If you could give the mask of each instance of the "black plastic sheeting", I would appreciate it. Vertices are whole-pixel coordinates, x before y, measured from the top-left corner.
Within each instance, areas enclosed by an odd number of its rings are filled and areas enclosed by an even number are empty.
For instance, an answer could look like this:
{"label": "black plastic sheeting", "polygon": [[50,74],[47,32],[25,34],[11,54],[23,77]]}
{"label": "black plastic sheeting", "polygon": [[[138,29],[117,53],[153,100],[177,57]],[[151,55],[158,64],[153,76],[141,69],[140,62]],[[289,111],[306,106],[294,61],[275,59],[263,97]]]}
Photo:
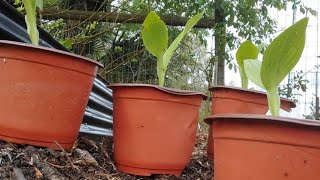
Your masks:
{"label": "black plastic sheeting", "polygon": [[[85,133],[99,135],[103,135],[112,136],[112,124],[113,120],[112,116],[113,108],[112,96],[112,92],[107,86],[108,82],[98,75],[95,79],[92,90],[89,97],[89,101],[87,106],[83,120],[83,124],[81,125],[80,132]],[[31,44],[31,42],[27,33],[24,15],[19,12],[13,7],[4,0],[0,0],[0,40],[8,40],[27,43]],[[58,42],[48,33],[39,27],[38,26],[40,40],[39,44],[42,46],[53,48],[65,51],[69,51]]]}

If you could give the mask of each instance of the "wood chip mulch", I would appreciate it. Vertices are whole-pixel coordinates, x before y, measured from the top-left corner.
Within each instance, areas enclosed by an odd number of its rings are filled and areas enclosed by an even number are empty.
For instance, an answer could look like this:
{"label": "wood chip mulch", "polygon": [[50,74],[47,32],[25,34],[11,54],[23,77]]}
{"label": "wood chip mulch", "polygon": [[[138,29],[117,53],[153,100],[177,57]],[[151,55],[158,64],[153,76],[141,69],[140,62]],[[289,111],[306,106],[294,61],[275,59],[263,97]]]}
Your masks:
{"label": "wood chip mulch", "polygon": [[212,161],[206,157],[206,141],[207,135],[203,132],[198,132],[196,144],[190,163],[187,166],[180,177],[161,175],[156,175],[149,177],[142,177],[130,175],[117,171],[114,163],[112,147],[113,144],[112,137],[104,137],[99,139],[88,137],[83,135],[79,136],[78,142],[70,152],[60,151],[56,151],[49,149],[17,144],[7,143],[0,141],[0,178],[5,180],[9,179],[20,180],[31,179],[60,180],[73,180],[83,179],[92,180],[96,179],[119,180],[167,180],[208,180],[213,179],[212,166]]}

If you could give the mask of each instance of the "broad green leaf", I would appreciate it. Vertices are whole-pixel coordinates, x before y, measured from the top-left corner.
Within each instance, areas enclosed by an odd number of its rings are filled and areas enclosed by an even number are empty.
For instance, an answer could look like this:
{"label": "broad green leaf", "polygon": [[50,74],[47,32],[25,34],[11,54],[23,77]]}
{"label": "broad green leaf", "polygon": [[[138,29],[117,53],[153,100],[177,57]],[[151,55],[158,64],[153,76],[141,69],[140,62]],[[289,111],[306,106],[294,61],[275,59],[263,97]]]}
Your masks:
{"label": "broad green leaf", "polygon": [[249,59],[254,60],[258,58],[259,52],[258,48],[250,41],[248,40],[241,44],[236,53],[236,58],[239,68],[239,70],[241,78],[242,88],[248,88],[248,79],[245,72],[244,68],[244,64],[243,61],[247,59]]}
{"label": "broad green leaf", "polygon": [[30,39],[32,43],[32,44],[37,45],[39,44],[39,33],[37,28],[37,24],[36,19],[37,21],[36,14],[36,0],[23,0],[24,5],[26,12],[25,20],[26,22],[27,27],[27,31],[29,35]]}
{"label": "broad green leaf", "polygon": [[157,57],[157,70],[159,82],[160,87],[164,85],[165,73],[169,62],[174,52],[177,48],[180,42],[186,34],[200,19],[203,16],[204,12],[200,13],[189,19],[184,29],[173,42],[167,50],[168,36],[168,32],[167,28],[165,24],[155,12],[151,11],[146,18],[143,24],[142,35],[143,42],[147,50],[152,54]]}
{"label": "broad green leaf", "polygon": [[243,42],[238,49],[236,53],[236,59],[239,66],[243,71],[244,69],[244,65],[243,61],[247,59],[251,59],[253,60],[257,59],[259,54],[259,50],[251,41],[247,40],[248,41]]}
{"label": "broad green leaf", "polygon": [[264,86],[266,90],[271,89],[278,86],[288,73],[292,70],[299,60],[303,51],[305,44],[306,29],[308,22],[308,18],[304,18],[287,29],[273,40],[271,44],[267,48],[263,58],[261,70],[261,79]]}
{"label": "broad green leaf", "polygon": [[253,60],[250,59],[242,61],[244,62],[244,66],[245,72],[249,80],[253,82],[255,84],[259,86],[264,89],[265,89],[261,80],[260,75],[261,66],[262,62],[258,60]]}
{"label": "broad green leaf", "polygon": [[188,21],[183,30],[176,38],[169,47],[165,53],[163,59],[164,71],[166,71],[166,70],[171,58],[172,58],[174,52],[178,47],[179,44],[184,37],[190,30],[202,17],[204,13],[204,12],[197,14],[188,20]]}
{"label": "broad green leaf", "polygon": [[147,50],[152,54],[158,58],[163,56],[163,55],[166,50],[168,42],[168,31],[166,25],[154,11],[151,11],[146,18],[143,23],[142,36],[143,42]]}

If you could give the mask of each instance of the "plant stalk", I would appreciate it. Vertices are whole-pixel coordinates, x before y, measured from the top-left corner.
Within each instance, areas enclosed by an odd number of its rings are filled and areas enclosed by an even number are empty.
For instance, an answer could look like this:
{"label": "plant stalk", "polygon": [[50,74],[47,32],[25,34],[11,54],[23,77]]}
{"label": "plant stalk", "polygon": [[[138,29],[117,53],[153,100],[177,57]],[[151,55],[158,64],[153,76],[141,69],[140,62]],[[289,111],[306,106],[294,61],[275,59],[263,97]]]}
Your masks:
{"label": "plant stalk", "polygon": [[244,71],[242,71],[239,67],[240,72],[242,87],[244,89],[248,89],[248,79]]}
{"label": "plant stalk", "polygon": [[161,56],[157,58],[157,68],[158,82],[160,87],[163,87],[164,85],[165,73],[163,65],[163,56]]}
{"label": "plant stalk", "polygon": [[39,43],[39,33],[37,27],[36,9],[36,4],[35,0],[23,0],[24,5],[26,13],[25,18],[26,23],[27,27],[27,31],[30,37],[30,39],[33,45],[38,45]]}
{"label": "plant stalk", "polygon": [[272,116],[276,116],[275,117],[279,116],[280,106],[280,97],[278,92],[278,88],[276,87],[272,88],[271,88],[267,90],[267,94],[268,100],[269,109],[271,112]]}

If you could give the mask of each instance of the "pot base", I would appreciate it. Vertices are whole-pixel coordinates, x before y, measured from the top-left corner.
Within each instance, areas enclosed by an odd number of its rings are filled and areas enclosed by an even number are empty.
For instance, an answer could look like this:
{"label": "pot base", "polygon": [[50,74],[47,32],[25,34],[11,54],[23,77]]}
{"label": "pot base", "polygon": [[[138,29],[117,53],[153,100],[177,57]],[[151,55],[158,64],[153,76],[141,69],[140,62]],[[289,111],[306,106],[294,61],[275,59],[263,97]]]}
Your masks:
{"label": "pot base", "polygon": [[[54,142],[50,142],[36,141],[24,139],[11,137],[0,135],[0,140],[2,140],[8,142],[20,144],[26,144],[36,146],[46,147],[52,149],[57,150],[61,150],[61,148],[57,146]],[[72,148],[74,143],[62,143],[58,142],[61,147],[65,150],[71,149]]]}
{"label": "pot base", "polygon": [[123,165],[117,164],[117,169],[122,172],[129,174],[137,175],[142,176],[150,176],[154,174],[159,174],[174,175],[178,177],[181,176],[183,169],[179,170],[161,169],[148,169],[136,167],[127,166]]}

